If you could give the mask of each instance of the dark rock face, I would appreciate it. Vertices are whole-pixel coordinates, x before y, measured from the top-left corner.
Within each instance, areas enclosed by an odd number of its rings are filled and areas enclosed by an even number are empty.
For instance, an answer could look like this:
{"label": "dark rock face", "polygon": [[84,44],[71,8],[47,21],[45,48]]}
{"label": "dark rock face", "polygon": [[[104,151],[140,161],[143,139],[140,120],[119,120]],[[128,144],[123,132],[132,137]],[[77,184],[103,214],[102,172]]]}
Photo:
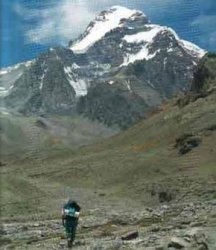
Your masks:
{"label": "dark rock face", "polygon": [[199,146],[199,145],[202,141],[200,137],[192,135],[193,134],[183,134],[182,136],[176,139],[176,143],[175,147],[178,148],[178,151],[180,155],[182,155],[186,154],[192,150],[194,148]]}
{"label": "dark rock face", "polygon": [[180,107],[181,108],[201,98],[204,98],[208,96],[213,93],[216,89],[216,54],[212,53],[208,53],[199,63],[197,68],[194,74],[194,77],[192,83],[190,87],[190,91],[185,95],[179,97],[176,102],[176,105]]}
{"label": "dark rock face", "polygon": [[[73,108],[74,103],[75,99],[75,93],[65,76],[64,69],[60,56],[60,54],[58,58],[58,51],[55,53],[48,53],[41,55],[31,67],[25,70],[21,77],[15,82],[12,90],[10,94],[6,96],[4,100],[7,106],[11,107],[16,108],[20,111],[26,114],[31,113],[53,113],[70,112]],[[68,57],[65,58],[65,63],[67,63]]]}
{"label": "dark rock face", "polygon": [[[189,88],[196,65],[205,52],[193,45],[189,45],[184,41],[180,40],[173,30],[168,28],[150,24],[149,20],[143,13],[129,10],[122,7],[117,7],[100,13],[94,21],[90,23],[85,32],[77,41],[71,42],[67,48],[54,48],[40,56],[25,69],[17,80],[17,76],[14,82],[10,83],[11,87],[1,101],[1,105],[12,108],[27,114],[70,114],[78,112],[92,119],[97,119],[109,125],[117,125],[124,128],[129,126],[144,116],[146,112],[156,107],[165,99],[169,98],[175,93]],[[122,16],[116,26],[94,41],[83,51],[78,51],[74,49],[86,39],[95,40],[94,28],[101,22],[106,29],[108,23],[113,17]],[[127,13],[124,18],[123,12]]]}
{"label": "dark rock face", "polygon": [[160,191],[158,194],[159,200],[161,203],[166,202],[170,202],[173,198],[173,196],[171,192],[165,191]]}
{"label": "dark rock face", "polygon": [[191,91],[197,93],[202,93],[212,89],[215,89],[216,87],[216,54],[212,53],[210,53],[204,57],[200,62],[195,72],[193,81],[191,87]]}
{"label": "dark rock face", "polygon": [[78,103],[77,108],[78,113],[83,114],[89,118],[94,120],[95,119],[106,124],[106,125],[111,126],[118,124],[120,128],[124,129],[131,125],[137,121],[144,117],[145,112],[148,108],[147,106],[141,97],[134,93],[131,93],[126,90],[124,91],[117,87],[113,88],[108,84],[101,84],[91,89],[90,88],[88,95],[80,98]]}

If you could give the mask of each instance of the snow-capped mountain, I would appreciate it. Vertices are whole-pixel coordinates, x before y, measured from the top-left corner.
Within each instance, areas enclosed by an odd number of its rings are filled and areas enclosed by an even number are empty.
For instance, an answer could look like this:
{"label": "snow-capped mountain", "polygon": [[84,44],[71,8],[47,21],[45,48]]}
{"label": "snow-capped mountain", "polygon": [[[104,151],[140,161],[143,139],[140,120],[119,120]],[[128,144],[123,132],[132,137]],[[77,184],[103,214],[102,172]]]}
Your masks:
{"label": "snow-capped mountain", "polygon": [[[142,12],[128,9],[124,7],[118,6],[113,6],[110,10],[101,12],[96,18],[87,28],[85,33],[76,41],[71,44],[70,49],[75,53],[87,53],[88,50],[109,33],[113,30],[118,29],[122,29],[136,30],[136,32],[131,31],[131,32],[125,31],[129,34],[122,37],[122,43],[119,44],[120,48],[124,45],[130,47],[128,44],[139,44],[143,43],[145,46],[135,54],[129,54],[130,59],[126,57],[125,60],[127,61],[122,65],[126,65],[137,60],[151,59],[155,56],[156,52],[151,53],[150,49],[157,37],[165,33],[170,33],[168,34],[173,35],[178,44],[185,50],[193,55],[197,57],[202,57],[206,52],[195,45],[187,41],[181,40],[175,32],[175,31],[170,28],[157,25],[149,24],[150,23],[146,16]],[[137,32],[137,28],[141,28],[141,30]],[[169,48],[169,52],[172,50]]]}
{"label": "snow-capped mountain", "polygon": [[76,53],[85,53],[92,46],[98,41],[102,39],[105,35],[111,31],[119,27],[123,27],[126,20],[127,21],[134,20],[138,17],[140,17],[145,18],[143,13],[135,10],[131,10],[120,6],[115,6],[110,9],[106,11],[101,12],[95,19],[93,22],[91,22],[87,28],[86,32],[82,35],[80,39],[70,46],[71,49]]}
{"label": "snow-capped mountain", "polygon": [[[175,93],[188,88],[197,64],[201,58],[205,55],[205,51],[190,42],[182,40],[171,28],[149,23],[149,19],[142,12],[119,6],[115,6],[107,10],[101,12],[89,25],[84,33],[76,40],[70,42],[68,48],[53,48],[48,51],[29,64],[8,84],[6,79],[1,87],[10,86],[4,94],[3,105],[15,108],[25,113],[81,113],[93,119],[97,119],[109,125],[117,124],[123,127],[134,122],[145,115],[146,111],[151,109],[160,104],[162,100],[170,97]],[[8,77],[12,74],[8,68],[6,73],[0,74]]]}

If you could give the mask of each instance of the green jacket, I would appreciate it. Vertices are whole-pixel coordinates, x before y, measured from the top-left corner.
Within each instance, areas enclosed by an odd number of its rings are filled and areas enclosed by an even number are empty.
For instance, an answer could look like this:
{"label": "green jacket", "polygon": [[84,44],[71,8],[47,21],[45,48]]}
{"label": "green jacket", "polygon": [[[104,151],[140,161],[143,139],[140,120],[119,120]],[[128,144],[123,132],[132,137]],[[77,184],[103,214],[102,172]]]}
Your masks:
{"label": "green jacket", "polygon": [[75,216],[76,211],[75,208],[67,206],[69,205],[67,203],[65,206],[64,204],[63,211],[64,209],[63,213],[62,222],[63,220],[63,225],[67,228],[76,227],[78,222],[78,218],[76,217]]}

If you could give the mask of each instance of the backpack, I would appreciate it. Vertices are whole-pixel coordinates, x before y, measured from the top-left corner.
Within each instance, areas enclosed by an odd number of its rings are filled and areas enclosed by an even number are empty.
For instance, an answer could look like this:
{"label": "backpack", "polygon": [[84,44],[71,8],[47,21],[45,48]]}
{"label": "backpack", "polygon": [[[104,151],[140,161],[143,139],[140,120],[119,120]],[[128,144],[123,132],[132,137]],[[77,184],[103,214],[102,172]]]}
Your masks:
{"label": "backpack", "polygon": [[76,217],[75,215],[76,211],[75,208],[70,207],[66,207],[62,210],[64,210],[64,214],[65,216]]}
{"label": "backpack", "polygon": [[63,215],[73,217],[79,217],[80,212],[81,208],[75,201],[69,200],[64,206],[62,211]]}

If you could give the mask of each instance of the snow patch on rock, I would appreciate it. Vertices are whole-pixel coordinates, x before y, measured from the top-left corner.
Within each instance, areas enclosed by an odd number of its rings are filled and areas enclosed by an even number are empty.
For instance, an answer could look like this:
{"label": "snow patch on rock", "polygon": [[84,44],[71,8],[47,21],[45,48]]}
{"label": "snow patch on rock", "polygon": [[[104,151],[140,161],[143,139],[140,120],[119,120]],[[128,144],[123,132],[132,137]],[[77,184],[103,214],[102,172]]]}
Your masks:
{"label": "snow patch on rock", "polygon": [[153,42],[154,39],[158,33],[164,29],[164,27],[156,25],[145,25],[146,28],[150,28],[150,30],[145,31],[137,33],[138,34],[128,35],[124,36],[123,39],[125,41],[128,43],[139,43],[144,42],[149,43]]}
{"label": "snow patch on rock", "polygon": [[196,45],[188,41],[184,40],[180,40],[180,44],[181,43],[183,48],[189,53],[190,53],[194,56],[196,56],[200,58],[202,58],[207,52]]}
{"label": "snow patch on rock", "polygon": [[76,53],[84,53],[93,45],[102,38],[109,32],[114,29],[123,25],[121,22],[122,19],[126,19],[131,18],[137,13],[141,13],[136,10],[132,10],[124,7],[118,6],[113,6],[111,9],[100,13],[93,22],[93,24],[87,28],[86,33],[82,39],[76,42],[70,47],[73,52]]}
{"label": "snow patch on rock", "polygon": [[2,86],[0,86],[0,97],[4,97],[7,96],[14,87],[14,85],[12,85],[8,88],[6,88]]}
{"label": "snow patch on rock", "polygon": [[76,94],[77,98],[78,97],[87,95],[88,90],[88,86],[86,82],[82,79],[76,80],[74,76],[73,75],[72,68],[74,67],[66,67],[65,66],[64,71],[67,77],[67,79],[74,90]]}
{"label": "snow patch on rock", "polygon": [[155,37],[162,31],[164,30],[164,27],[157,25],[149,24],[144,26],[149,29],[147,31],[143,31],[136,34],[131,35],[127,35],[123,37],[123,41],[130,44],[130,43],[135,44],[144,43],[143,47],[142,47],[138,53],[134,54],[126,54],[125,58],[124,56],[124,61],[122,65],[120,66],[126,66],[129,64],[139,60],[148,60],[154,58],[157,53],[161,51],[159,50],[155,51],[154,53],[150,53],[149,50],[150,45],[154,42]]}
{"label": "snow patch on rock", "polygon": [[168,31],[169,32],[174,36],[178,43],[185,51],[193,56],[195,56],[199,58],[202,58],[207,52],[191,42],[181,39],[173,29],[168,27],[164,27],[164,31]]}
{"label": "snow patch on rock", "polygon": [[33,59],[32,61],[28,61],[23,63],[19,63],[15,65],[0,69],[0,75],[4,75],[13,71],[17,69],[21,66],[30,67],[31,65],[34,61]]}
{"label": "snow patch on rock", "polygon": [[157,52],[156,52],[152,54],[150,53],[148,48],[147,47],[143,47],[137,54],[127,54],[124,59],[124,61],[121,66],[126,66],[131,63],[134,63],[136,61],[145,60],[143,59],[148,60],[154,58]]}
{"label": "snow patch on rock", "polygon": [[[167,32],[174,36],[179,45],[180,46],[189,54],[196,57],[201,58],[205,55],[206,51],[200,48],[194,44],[190,42],[180,39],[179,37],[174,30],[168,27],[151,24],[148,24],[144,26],[149,30],[144,31],[131,35],[127,35],[122,38],[123,42],[125,42],[128,44],[141,44],[143,43],[142,47],[138,53],[134,54],[129,54],[127,53],[124,58],[124,60],[121,66],[126,66],[129,64],[139,60],[149,60],[155,57],[155,56],[160,50],[155,51],[154,53],[150,53],[149,49],[158,35]],[[166,51],[169,53],[173,51],[173,50],[172,46]]]}
{"label": "snow patch on rock", "polygon": [[39,89],[42,90],[43,86],[43,81],[46,73],[45,71],[41,77],[40,82]]}
{"label": "snow patch on rock", "polygon": [[8,90],[6,88],[2,87],[0,87],[0,96],[2,97],[7,95],[8,94]]}

